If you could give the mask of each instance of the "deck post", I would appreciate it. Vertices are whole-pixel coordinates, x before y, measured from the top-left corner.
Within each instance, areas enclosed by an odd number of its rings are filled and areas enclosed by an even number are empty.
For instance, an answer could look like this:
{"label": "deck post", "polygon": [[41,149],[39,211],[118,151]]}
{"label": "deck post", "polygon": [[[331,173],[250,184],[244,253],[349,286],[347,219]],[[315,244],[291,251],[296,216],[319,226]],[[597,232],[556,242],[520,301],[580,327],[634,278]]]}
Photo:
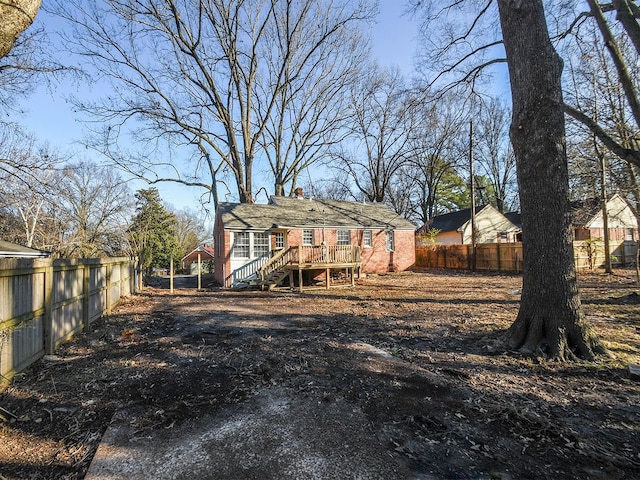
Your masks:
{"label": "deck post", "polygon": [[330,268],[326,268],[326,290],[328,290],[330,286]]}
{"label": "deck post", "polygon": [[299,284],[299,291],[302,292],[303,288],[303,280],[302,269],[300,268],[298,268]]}

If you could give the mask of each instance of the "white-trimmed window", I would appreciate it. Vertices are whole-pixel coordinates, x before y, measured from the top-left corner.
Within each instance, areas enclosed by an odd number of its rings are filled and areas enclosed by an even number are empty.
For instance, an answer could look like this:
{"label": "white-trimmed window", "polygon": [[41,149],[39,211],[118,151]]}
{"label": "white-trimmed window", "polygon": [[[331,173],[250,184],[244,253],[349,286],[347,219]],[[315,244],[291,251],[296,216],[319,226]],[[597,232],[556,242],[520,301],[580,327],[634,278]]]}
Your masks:
{"label": "white-trimmed window", "polygon": [[259,232],[253,234],[253,257],[256,258],[266,256],[269,254],[270,246],[270,234],[265,232]]}
{"label": "white-trimmed window", "polygon": [[275,235],[275,248],[278,249],[284,249],[285,245],[285,241],[284,232],[276,232]]}
{"label": "white-trimmed window", "polygon": [[372,231],[370,230],[364,230],[363,233],[363,247],[372,247]]}
{"label": "white-trimmed window", "polygon": [[625,231],[625,240],[629,241],[633,241],[634,239],[634,229],[632,228],[626,228]]}
{"label": "white-trimmed window", "polygon": [[236,232],[233,234],[234,240],[233,239],[232,258],[250,258],[250,236],[249,232]]}
{"label": "white-trimmed window", "polygon": [[351,234],[350,230],[337,230],[337,245],[350,245],[351,241]]}
{"label": "white-trimmed window", "polygon": [[389,251],[394,251],[395,249],[395,238],[394,231],[392,230],[387,230],[386,233],[386,250]]}
{"label": "white-trimmed window", "polygon": [[303,230],[302,243],[304,245],[314,245],[314,230],[312,229],[305,229]]}

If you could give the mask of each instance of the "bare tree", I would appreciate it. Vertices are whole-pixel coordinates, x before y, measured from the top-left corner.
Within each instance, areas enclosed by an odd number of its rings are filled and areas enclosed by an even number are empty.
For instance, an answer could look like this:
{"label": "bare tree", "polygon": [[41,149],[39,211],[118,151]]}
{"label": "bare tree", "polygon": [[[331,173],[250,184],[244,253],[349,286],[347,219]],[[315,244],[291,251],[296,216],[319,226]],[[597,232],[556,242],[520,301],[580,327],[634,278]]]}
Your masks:
{"label": "bare tree", "polygon": [[31,25],[41,5],[41,0],[9,0],[0,3],[0,17],[2,21],[0,24],[0,57],[5,57],[12,49],[21,33]]}
{"label": "bare tree", "polygon": [[516,163],[509,140],[509,126],[510,114],[509,109],[501,100],[491,99],[488,104],[483,105],[480,109],[478,119],[474,124],[475,137],[474,146],[474,156],[477,166],[476,173],[484,175],[490,182],[493,199],[490,203],[494,204],[499,211],[504,213],[509,206],[515,204],[514,198],[517,194],[516,181]]}
{"label": "bare tree", "polygon": [[[260,120],[265,124],[262,142],[274,180],[274,193],[278,195],[291,194],[298,184],[300,174],[306,169],[319,162],[329,149],[343,138],[343,128],[348,115],[346,92],[359,74],[360,65],[365,61],[364,37],[362,32],[356,29],[347,29],[340,25],[331,26],[336,32],[329,32],[323,28],[317,29],[317,18],[325,14],[326,6],[321,2],[299,2],[300,6],[287,8],[278,16],[278,29],[271,33],[268,43],[271,54],[264,54],[270,64],[262,90],[269,91],[269,85],[278,84],[283,67],[285,80],[282,87],[274,97],[267,95],[256,97],[260,112],[271,113]],[[280,57],[290,54],[291,60],[281,67]],[[268,104],[275,101],[273,108]]]}
{"label": "bare tree", "polygon": [[[586,98],[581,92],[568,88],[572,95],[565,104],[565,112],[575,120],[587,127],[607,148],[621,159],[640,166],[640,146],[637,139],[640,126],[640,98],[638,94],[638,63],[640,56],[640,31],[638,6],[632,0],[616,0],[610,3],[586,0],[586,10],[577,10],[582,4],[570,10],[573,14],[574,21],[563,31],[558,32],[559,37],[566,42],[571,42],[571,50],[566,50],[591,57],[597,54],[599,63],[604,69],[596,80],[598,89],[588,88],[590,98]],[[597,116],[591,107],[596,96],[607,95],[607,89],[618,86],[623,93],[622,102],[612,105],[613,121],[605,112]],[[607,50],[608,60],[603,57],[602,50],[599,46]],[[607,108],[606,103],[598,102],[602,108]],[[621,131],[623,124],[625,129]]]}
{"label": "bare tree", "polygon": [[[50,45],[48,32],[34,20],[40,8],[40,0],[10,0],[0,2],[0,111],[6,113],[19,108],[19,100],[27,96],[35,90],[38,86],[52,82],[60,73],[75,71],[73,67],[63,66],[57,56],[58,52]],[[4,126],[5,122],[0,119],[0,125]],[[38,17],[43,15],[39,12]]]}
{"label": "bare tree", "polygon": [[[6,219],[5,230],[3,236],[30,247],[35,246],[44,248],[47,242],[40,234],[47,203],[47,195],[50,189],[55,183],[56,170],[62,162],[60,156],[47,145],[39,144],[33,134],[26,133],[21,127],[15,124],[0,124],[0,207]],[[8,223],[13,224],[12,228],[8,229]]]}
{"label": "bare tree", "polygon": [[[508,332],[509,345],[526,353],[543,352],[552,358],[567,359],[578,356],[589,359],[606,351],[586,324],[580,301],[576,280],[569,209],[568,176],[561,76],[562,62],[550,40],[542,0],[497,0],[498,13],[493,10],[495,2],[487,1],[471,5],[481,5],[477,13],[461,24],[462,29],[451,30],[449,45],[442,45],[441,53],[452,54],[453,63],[442,71],[452,71],[458,68],[466,69],[464,80],[474,79],[487,65],[506,60],[503,56],[477,58],[476,54],[504,45],[513,101],[510,134],[516,160],[523,228],[524,259],[523,288],[519,313]],[[442,12],[467,13],[468,2],[447,2]],[[497,31],[489,27],[482,30],[483,36],[479,37],[477,28],[484,22],[490,27],[499,17],[502,39]]]}
{"label": "bare tree", "polygon": [[39,143],[34,135],[27,132],[16,123],[0,123],[0,179],[6,182],[22,183],[32,189],[40,188],[41,173],[54,168],[61,162],[60,156],[48,145]]}
{"label": "bare tree", "polygon": [[182,256],[186,255],[197,247],[203,241],[210,237],[212,233],[206,231],[203,220],[199,214],[192,210],[184,209],[173,212],[177,221],[176,230],[177,238],[181,251]]}
{"label": "bare tree", "polygon": [[422,102],[421,108],[417,111],[417,120],[410,143],[410,155],[403,171],[414,179],[414,201],[412,218],[416,219],[420,224],[425,224],[435,216],[446,212],[467,206],[468,197],[460,171],[467,171],[468,133],[466,126],[468,122],[469,112],[460,97],[456,93],[432,96]]}
{"label": "bare tree", "polygon": [[373,64],[352,89],[349,107],[352,121],[347,140],[334,150],[332,155],[337,161],[336,167],[344,172],[349,181],[371,202],[383,202],[389,186],[395,174],[405,161],[409,153],[409,143],[414,120],[414,108],[400,72],[396,70],[382,68]]}
{"label": "bare tree", "polygon": [[[578,293],[572,244],[571,217],[569,213],[568,172],[566,153],[561,75],[563,63],[550,42],[542,0],[523,2],[516,0],[498,0],[502,31],[509,69],[513,104],[511,138],[517,163],[524,240],[523,253],[524,264],[522,297],[518,315],[508,332],[510,346],[532,354],[541,349],[551,357],[561,359],[573,358],[577,355],[592,360],[596,353],[604,353],[605,349],[586,324]],[[521,25],[528,25],[523,32]]]}
{"label": "bare tree", "polygon": [[33,189],[29,189],[26,184],[14,181],[5,183],[2,189],[3,203],[0,207],[7,218],[13,217],[13,231],[6,230],[3,237],[7,239],[11,238],[18,243],[23,244],[28,247],[44,247],[45,241],[41,237],[36,244],[36,234],[40,233],[40,229],[46,203],[46,197],[41,190]]}
{"label": "bare tree", "polygon": [[52,204],[51,212],[57,211],[57,218],[67,220],[57,224],[64,227],[56,232],[59,243],[56,249],[61,256],[80,258],[123,255],[126,250],[124,236],[128,219],[133,209],[133,194],[121,177],[111,168],[97,165],[89,161],[83,161],[78,163],[69,165],[60,173],[52,194],[48,195]]}
{"label": "bare tree", "polygon": [[[217,183],[230,174],[240,202],[253,202],[255,160],[264,159],[267,146],[274,158],[287,161],[286,168],[276,164],[275,180],[292,165],[294,171],[311,158],[307,147],[273,156],[274,147],[281,149],[286,142],[279,138],[277,126],[298,126],[298,132],[288,138],[316,135],[316,130],[325,128],[324,116],[328,113],[320,108],[311,109],[307,95],[318,95],[310,83],[319,82],[322,90],[333,77],[322,78],[327,66],[340,65],[342,56],[360,53],[362,42],[358,34],[349,36],[349,32],[357,32],[372,14],[372,7],[362,0],[142,0],[137,2],[57,1],[57,12],[75,25],[74,35],[66,39],[69,46],[92,64],[100,77],[113,88],[111,94],[94,102],[80,102],[79,107],[107,125],[95,146],[126,170],[152,183],[160,180],[201,187],[211,192],[217,203]],[[129,135],[144,148],[135,154],[122,148],[124,135]],[[172,159],[170,152],[181,146],[180,155]],[[342,68],[336,68],[330,75],[340,75]],[[310,114],[317,118],[299,118]]]}

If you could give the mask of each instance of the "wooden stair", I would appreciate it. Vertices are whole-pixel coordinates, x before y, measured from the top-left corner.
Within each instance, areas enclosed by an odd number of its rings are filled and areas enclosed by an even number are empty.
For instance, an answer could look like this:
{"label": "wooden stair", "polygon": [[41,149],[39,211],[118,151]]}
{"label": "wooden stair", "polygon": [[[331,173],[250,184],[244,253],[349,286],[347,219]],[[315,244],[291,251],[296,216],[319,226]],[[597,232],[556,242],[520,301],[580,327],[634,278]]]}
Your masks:
{"label": "wooden stair", "polygon": [[360,267],[360,247],[352,245],[347,246],[297,246],[284,249],[277,252],[253,274],[240,282],[246,286],[263,290],[271,290],[281,285],[288,277],[293,278],[292,270],[298,270],[300,285],[302,282],[302,270],[327,270],[327,289],[329,284],[329,269],[351,268],[352,284],[355,269]]}
{"label": "wooden stair", "polygon": [[291,247],[278,252],[257,271],[256,280],[256,285],[262,290],[269,290],[269,291],[278,286],[288,277],[289,273],[284,267],[292,261],[292,252]]}

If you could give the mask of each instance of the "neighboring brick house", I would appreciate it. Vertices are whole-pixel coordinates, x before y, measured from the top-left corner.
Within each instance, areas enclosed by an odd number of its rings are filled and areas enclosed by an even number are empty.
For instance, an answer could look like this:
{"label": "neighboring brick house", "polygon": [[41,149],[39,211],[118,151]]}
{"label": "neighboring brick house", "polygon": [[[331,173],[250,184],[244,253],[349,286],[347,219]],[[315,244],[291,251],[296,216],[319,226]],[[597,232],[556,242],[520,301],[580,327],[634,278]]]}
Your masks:
{"label": "neighboring brick house", "polygon": [[[475,220],[476,226],[476,243],[512,243],[518,241],[520,228],[509,220],[506,216],[490,205],[476,208]],[[429,224],[421,228],[420,232],[426,233],[430,230],[437,230],[438,232],[434,239],[437,244],[449,245],[472,244],[471,208],[435,216]]]}
{"label": "neighboring brick house", "polygon": [[[214,228],[215,280],[225,287],[229,287],[252,276],[276,254],[292,249],[326,247],[323,252],[337,248],[342,252],[353,252],[354,258],[345,264],[353,265],[357,263],[357,269],[363,273],[377,273],[406,270],[415,264],[415,226],[384,205],[367,203],[327,200],[304,199],[299,188],[297,197],[271,197],[269,204],[239,204],[223,203],[218,206]],[[323,260],[318,270],[333,266]]]}
{"label": "neighboring brick house", "polygon": [[202,270],[202,273],[209,273],[213,264],[215,256],[213,247],[206,244],[201,244],[182,258],[180,264],[183,272],[189,274],[198,274],[198,264]]}
{"label": "neighboring brick house", "polygon": [[[604,229],[602,203],[600,199],[595,198],[571,202],[572,222],[575,240],[586,240],[600,238],[604,238]],[[607,202],[608,231],[610,241],[620,241],[627,240],[638,241],[638,222],[637,218],[625,199],[615,193]]]}

